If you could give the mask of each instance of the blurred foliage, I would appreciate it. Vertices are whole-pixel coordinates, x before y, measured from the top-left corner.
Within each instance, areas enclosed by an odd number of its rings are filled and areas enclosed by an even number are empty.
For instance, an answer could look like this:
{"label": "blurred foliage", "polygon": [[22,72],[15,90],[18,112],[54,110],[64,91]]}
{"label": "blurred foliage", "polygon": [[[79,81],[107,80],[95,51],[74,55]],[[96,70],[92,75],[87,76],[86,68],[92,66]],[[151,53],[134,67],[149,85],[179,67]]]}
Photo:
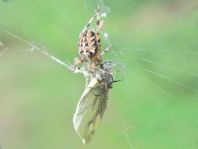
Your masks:
{"label": "blurred foliage", "polygon": [[[45,46],[48,52],[66,62],[72,62],[77,55],[77,47],[78,35],[93,13],[99,1],[87,0],[78,1],[66,0],[36,0],[32,1],[18,0],[1,0],[0,5],[0,118],[0,149],[52,149],[56,148],[93,149],[103,148],[126,149],[198,149],[198,112],[197,108],[198,104],[198,51],[198,0],[126,0],[120,1],[104,0],[104,4],[110,9],[103,31],[108,33],[113,47],[111,51],[105,55],[105,59],[120,61],[127,66],[125,79],[119,83],[115,83],[110,93],[110,104],[105,116],[92,142],[87,145],[82,145],[80,138],[75,132],[72,125],[72,117],[78,100],[84,88],[84,77],[72,74],[40,53],[28,51],[31,47],[5,33],[10,32],[27,41]],[[103,48],[107,45],[103,39]]]}

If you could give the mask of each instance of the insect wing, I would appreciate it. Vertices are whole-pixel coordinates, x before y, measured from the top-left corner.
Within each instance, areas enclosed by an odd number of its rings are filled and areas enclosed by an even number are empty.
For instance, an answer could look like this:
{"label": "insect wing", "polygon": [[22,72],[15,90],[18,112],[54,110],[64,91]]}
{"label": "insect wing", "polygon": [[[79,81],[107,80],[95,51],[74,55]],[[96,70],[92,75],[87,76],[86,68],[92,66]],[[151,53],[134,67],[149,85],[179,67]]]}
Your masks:
{"label": "insect wing", "polygon": [[84,143],[89,143],[92,138],[94,134],[98,124],[101,120],[105,110],[107,106],[107,96],[108,90],[107,86],[104,82],[100,82],[100,84],[97,79],[93,78],[85,89],[77,105],[75,113],[73,118],[73,122],[74,128],[78,134],[82,139],[83,144]]}

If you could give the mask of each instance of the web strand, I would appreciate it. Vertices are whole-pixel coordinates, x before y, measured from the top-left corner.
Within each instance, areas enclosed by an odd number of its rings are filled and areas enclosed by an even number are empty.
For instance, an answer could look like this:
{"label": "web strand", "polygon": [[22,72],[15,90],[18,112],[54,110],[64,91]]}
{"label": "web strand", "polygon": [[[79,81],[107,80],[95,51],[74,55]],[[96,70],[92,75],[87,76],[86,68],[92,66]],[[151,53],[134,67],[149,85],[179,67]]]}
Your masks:
{"label": "web strand", "polygon": [[57,63],[63,66],[69,70],[71,70],[69,65],[57,58],[51,55],[45,51],[41,50],[39,47],[24,39],[8,31],[4,30],[0,30],[2,32],[6,34],[11,37],[12,37],[17,40],[31,47],[30,51],[34,51],[35,50],[39,52],[48,57]]}

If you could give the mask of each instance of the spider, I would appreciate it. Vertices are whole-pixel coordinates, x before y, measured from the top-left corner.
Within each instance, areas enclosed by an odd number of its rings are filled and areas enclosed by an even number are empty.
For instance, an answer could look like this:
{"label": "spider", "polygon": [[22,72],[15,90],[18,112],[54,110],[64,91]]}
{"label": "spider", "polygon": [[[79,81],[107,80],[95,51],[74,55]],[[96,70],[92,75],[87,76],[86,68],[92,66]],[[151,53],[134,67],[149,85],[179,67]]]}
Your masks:
{"label": "spider", "polygon": [[[102,53],[101,47],[101,43],[100,32],[103,26],[103,14],[100,9],[99,6],[94,15],[88,22],[86,26],[84,27],[79,36],[78,49],[79,57],[75,58],[73,68],[72,66],[72,70],[75,70],[80,65],[86,63],[88,64],[89,68],[90,71],[94,71],[98,65],[99,66],[102,62],[102,55],[110,49],[111,45],[109,45]],[[92,24],[95,19],[96,21],[96,27],[94,28],[91,27],[91,23]]]}

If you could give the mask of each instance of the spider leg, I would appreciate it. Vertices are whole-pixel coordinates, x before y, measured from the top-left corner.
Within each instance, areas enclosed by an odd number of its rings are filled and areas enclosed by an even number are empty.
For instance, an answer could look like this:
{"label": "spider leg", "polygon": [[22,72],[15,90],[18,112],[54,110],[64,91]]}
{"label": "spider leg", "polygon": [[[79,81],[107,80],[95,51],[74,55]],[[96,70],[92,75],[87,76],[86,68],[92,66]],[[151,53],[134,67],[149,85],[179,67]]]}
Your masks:
{"label": "spider leg", "polygon": [[74,73],[81,73],[81,68],[78,66],[81,65],[84,61],[79,57],[78,57],[74,59],[74,63],[69,67],[69,70],[73,72]]}
{"label": "spider leg", "polygon": [[86,26],[83,28],[82,32],[86,30],[87,30],[87,27],[88,29],[95,18],[96,16],[97,18],[97,13],[95,13],[88,22]]}
{"label": "spider leg", "polygon": [[101,14],[100,9],[97,9],[96,14],[97,14],[96,17],[97,15],[96,20],[96,31],[98,32],[102,29],[104,21],[103,19],[102,21],[102,17]]}
{"label": "spider leg", "polygon": [[104,53],[108,52],[109,50],[112,46],[111,43],[106,49],[105,48],[103,52],[101,52],[101,56],[105,54]]}
{"label": "spider leg", "polygon": [[98,7],[96,11],[95,12],[95,13],[90,19],[87,24],[83,29],[82,32],[86,30],[88,29],[86,28],[89,28],[91,24],[94,20],[96,17],[96,31],[99,32],[99,31],[103,26],[103,20],[101,20],[102,16],[101,15],[100,7]]}

